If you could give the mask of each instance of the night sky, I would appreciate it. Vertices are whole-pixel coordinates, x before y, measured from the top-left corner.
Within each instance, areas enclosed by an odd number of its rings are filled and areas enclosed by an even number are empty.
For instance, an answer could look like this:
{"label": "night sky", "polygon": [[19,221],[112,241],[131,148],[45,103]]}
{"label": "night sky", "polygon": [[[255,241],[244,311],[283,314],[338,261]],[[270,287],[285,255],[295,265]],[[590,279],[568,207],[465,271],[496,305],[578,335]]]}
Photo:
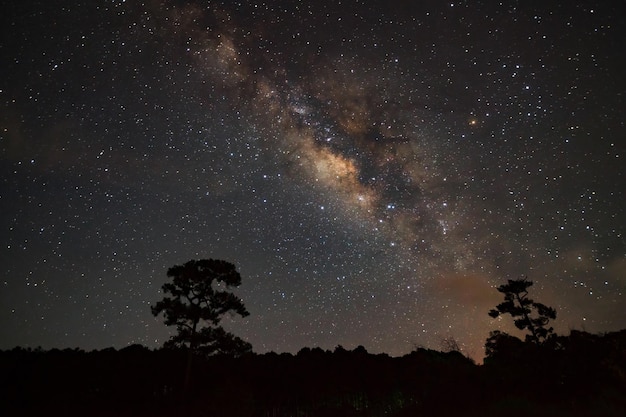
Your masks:
{"label": "night sky", "polygon": [[460,1],[262,2],[119,1],[11,2],[1,10],[0,72],[0,350],[18,346],[98,349],[139,343],[158,348],[172,333],[148,307],[160,299],[167,268],[191,259],[214,258],[234,262],[243,278],[237,291],[252,315],[225,319],[226,327],[252,344],[255,352],[296,352],[303,347],[365,346],[368,351],[402,355],[419,346],[440,349],[444,338],[454,337],[468,355],[481,359],[489,330],[513,331],[510,317],[492,319],[486,313],[502,299],[495,288],[509,279],[527,277],[535,282],[530,296],[557,309],[556,332],[568,334],[571,328],[597,332],[626,329],[626,14],[621,1]]}

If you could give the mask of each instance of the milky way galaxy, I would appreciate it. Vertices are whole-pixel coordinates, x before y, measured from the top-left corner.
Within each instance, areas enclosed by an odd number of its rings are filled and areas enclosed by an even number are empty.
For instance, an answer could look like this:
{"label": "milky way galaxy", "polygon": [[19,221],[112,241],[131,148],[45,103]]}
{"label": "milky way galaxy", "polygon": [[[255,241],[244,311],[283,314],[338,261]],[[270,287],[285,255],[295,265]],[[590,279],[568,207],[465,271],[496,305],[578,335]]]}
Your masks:
{"label": "milky way galaxy", "polygon": [[480,360],[489,330],[515,331],[510,321],[486,315],[501,296],[494,288],[507,280],[526,276],[535,282],[532,297],[557,309],[556,332],[577,328],[597,332],[625,328],[624,293],[626,286],[626,216],[624,30],[624,11],[608,2],[528,5],[516,2],[283,2],[247,3],[158,1],[12,5],[2,18],[0,105],[0,200],[3,273],[0,299],[1,348],[25,346],[100,348],[140,343],[154,348],[167,340],[170,330],[150,314],[150,305],[159,299],[167,268],[191,259],[216,258],[235,263],[244,280],[237,292],[252,315],[245,319],[227,319],[227,327],[260,351],[296,352],[303,347],[365,346],[369,351],[401,355],[418,346],[441,348],[443,339],[453,337],[467,354]]}

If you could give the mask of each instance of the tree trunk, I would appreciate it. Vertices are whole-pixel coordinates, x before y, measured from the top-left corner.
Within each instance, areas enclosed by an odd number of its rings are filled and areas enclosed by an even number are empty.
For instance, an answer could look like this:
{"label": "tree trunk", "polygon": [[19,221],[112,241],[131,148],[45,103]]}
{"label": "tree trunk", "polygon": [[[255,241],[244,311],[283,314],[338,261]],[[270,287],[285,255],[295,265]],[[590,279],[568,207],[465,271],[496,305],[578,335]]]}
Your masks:
{"label": "tree trunk", "polygon": [[527,313],[523,303],[522,300],[525,299],[525,296],[520,297],[520,295],[516,293],[516,297],[520,306],[520,308],[524,311],[523,316],[527,323],[528,327],[528,328],[532,335],[533,341],[535,344],[539,344],[539,340],[537,335],[536,330],[532,322],[528,313]]}
{"label": "tree trunk", "polygon": [[187,396],[189,389],[191,381],[192,365],[195,348],[196,336],[195,338],[198,321],[195,321],[193,325],[192,332],[190,338],[188,352],[187,357],[187,361],[185,375],[183,390],[183,395]]}

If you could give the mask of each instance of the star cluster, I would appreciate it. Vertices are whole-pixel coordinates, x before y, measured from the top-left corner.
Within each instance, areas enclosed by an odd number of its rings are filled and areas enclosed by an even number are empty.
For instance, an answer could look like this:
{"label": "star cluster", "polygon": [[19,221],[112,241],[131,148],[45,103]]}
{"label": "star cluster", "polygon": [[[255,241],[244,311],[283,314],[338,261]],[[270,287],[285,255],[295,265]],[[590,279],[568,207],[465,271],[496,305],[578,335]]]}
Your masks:
{"label": "star cluster", "polygon": [[486,314],[500,299],[495,287],[507,279],[525,276],[534,281],[534,298],[558,309],[557,332],[575,328],[603,331],[626,328],[623,312],[626,283],[626,219],[624,29],[623,9],[607,2],[526,4],[515,2],[196,2],[160,1],[16,3],[2,17],[0,104],[0,191],[2,276],[0,298],[1,347],[26,346],[99,348],[139,343],[154,347],[166,340],[170,331],[149,314],[169,267],[191,259],[216,258],[235,262],[244,279],[238,290],[252,316],[226,324],[259,351],[296,351],[305,346],[365,346],[369,351],[403,355],[418,345],[439,348],[443,340],[453,336],[470,356],[481,358],[489,329],[513,330],[507,320],[493,320]]}

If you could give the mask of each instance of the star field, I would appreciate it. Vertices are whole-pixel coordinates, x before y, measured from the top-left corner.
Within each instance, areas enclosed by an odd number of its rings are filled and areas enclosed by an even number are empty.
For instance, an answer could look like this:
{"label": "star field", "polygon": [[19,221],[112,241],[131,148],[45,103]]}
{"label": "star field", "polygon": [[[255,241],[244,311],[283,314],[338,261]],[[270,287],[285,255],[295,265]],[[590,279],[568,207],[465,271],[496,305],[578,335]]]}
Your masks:
{"label": "star field", "polygon": [[167,268],[191,259],[216,258],[235,263],[243,278],[238,293],[252,315],[226,324],[258,351],[296,352],[303,347],[365,346],[369,351],[401,355],[420,345],[440,349],[443,338],[454,337],[467,354],[480,359],[489,329],[514,331],[506,319],[492,320],[486,312],[499,302],[498,284],[524,276],[534,281],[532,297],[557,309],[556,332],[577,328],[598,332],[625,328],[624,295],[626,288],[626,168],[624,10],[611,1],[529,4],[518,2],[247,2],[111,1],[14,4],[2,16],[0,100],[0,243],[3,268],[0,296],[0,349],[23,346],[100,348],[138,343],[157,348],[171,331],[150,314],[149,306],[158,300]]}

